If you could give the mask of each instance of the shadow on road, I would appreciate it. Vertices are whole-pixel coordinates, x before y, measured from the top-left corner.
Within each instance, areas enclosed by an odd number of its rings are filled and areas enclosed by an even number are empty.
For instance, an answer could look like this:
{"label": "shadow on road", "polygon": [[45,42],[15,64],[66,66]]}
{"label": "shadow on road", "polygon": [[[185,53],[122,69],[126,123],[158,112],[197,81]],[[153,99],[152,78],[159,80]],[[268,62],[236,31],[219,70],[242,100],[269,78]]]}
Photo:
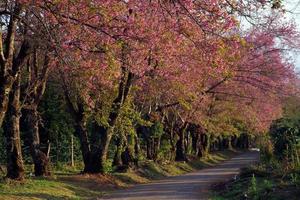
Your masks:
{"label": "shadow on road", "polygon": [[171,177],[167,179],[147,184],[138,185],[131,188],[117,191],[109,195],[105,196],[100,199],[119,200],[166,200],[164,199],[173,200],[191,200],[208,199],[209,191],[210,186],[215,183],[219,182],[224,181],[233,177],[238,174],[240,169],[258,161],[259,155],[258,151],[249,151],[233,158],[218,165],[214,167],[202,170],[184,175]]}

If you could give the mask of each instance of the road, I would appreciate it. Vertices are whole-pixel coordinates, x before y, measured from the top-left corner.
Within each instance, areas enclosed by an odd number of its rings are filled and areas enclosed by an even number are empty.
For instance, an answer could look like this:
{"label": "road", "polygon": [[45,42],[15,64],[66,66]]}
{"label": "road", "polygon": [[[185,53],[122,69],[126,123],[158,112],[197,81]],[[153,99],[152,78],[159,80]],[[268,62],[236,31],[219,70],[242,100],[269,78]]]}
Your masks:
{"label": "road", "polygon": [[128,189],[120,190],[107,195],[100,199],[113,200],[182,200],[191,200],[208,199],[209,194],[209,190],[212,184],[219,182],[228,180],[238,174],[240,169],[258,160],[259,154],[257,151],[251,151],[241,154],[211,168],[203,169],[196,172],[190,173],[184,175],[171,177],[163,180],[146,184],[138,185]]}

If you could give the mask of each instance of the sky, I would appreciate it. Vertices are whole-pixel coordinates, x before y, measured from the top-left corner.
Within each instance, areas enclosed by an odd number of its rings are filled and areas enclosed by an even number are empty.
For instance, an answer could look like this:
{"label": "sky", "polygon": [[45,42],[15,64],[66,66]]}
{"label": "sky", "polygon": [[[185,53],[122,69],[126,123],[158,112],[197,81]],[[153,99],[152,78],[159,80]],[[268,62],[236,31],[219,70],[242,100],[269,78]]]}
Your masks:
{"label": "sky", "polygon": [[[299,31],[300,31],[300,0],[284,0],[284,7],[287,11],[286,14],[289,19],[294,20],[297,26]],[[294,61],[295,59],[295,66],[298,72],[299,71],[300,73],[300,53],[294,53],[292,54]],[[300,52],[300,49],[299,50]]]}

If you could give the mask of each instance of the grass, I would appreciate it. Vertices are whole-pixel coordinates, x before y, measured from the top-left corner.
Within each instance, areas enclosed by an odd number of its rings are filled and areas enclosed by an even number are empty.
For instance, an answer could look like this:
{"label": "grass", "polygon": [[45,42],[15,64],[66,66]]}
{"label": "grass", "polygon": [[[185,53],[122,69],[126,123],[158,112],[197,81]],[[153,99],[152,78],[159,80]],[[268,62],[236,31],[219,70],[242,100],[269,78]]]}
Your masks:
{"label": "grass", "polygon": [[212,166],[237,154],[239,152],[229,151],[224,151],[222,152],[218,152],[211,155],[206,158],[190,161],[192,162],[175,162],[160,164],[150,161],[145,161],[141,162],[140,168],[136,170],[129,170],[124,173],[115,173],[104,175],[78,175],[78,169],[73,169],[69,167],[61,167],[55,171],[53,177],[49,178],[41,178],[27,177],[26,181],[22,182],[17,182],[4,180],[0,181],[0,200],[15,200],[20,199],[24,200],[35,199],[68,199],[72,200],[83,199],[96,199],[96,197],[100,197],[105,193],[109,192],[116,189],[127,187],[137,184],[150,182],[150,181],[164,178],[170,176],[179,175],[197,170],[206,167]]}
{"label": "grass", "polygon": [[292,181],[287,175],[284,179],[282,175],[278,175],[271,173],[266,169],[262,169],[257,166],[253,166],[247,169],[243,169],[241,174],[236,180],[232,180],[228,182],[216,184],[213,188],[213,192],[211,200],[236,200],[245,199],[258,200],[262,199],[273,200],[287,200],[285,199],[294,200],[299,199],[300,192],[300,188],[296,181]]}
{"label": "grass", "polygon": [[24,200],[35,199],[54,199],[52,200],[59,199],[88,199],[94,197],[98,197],[103,194],[100,192],[89,190],[85,188],[76,186],[62,182],[58,180],[44,179],[29,179],[21,183],[19,182],[0,182],[0,199],[7,200],[15,200],[20,199]]}

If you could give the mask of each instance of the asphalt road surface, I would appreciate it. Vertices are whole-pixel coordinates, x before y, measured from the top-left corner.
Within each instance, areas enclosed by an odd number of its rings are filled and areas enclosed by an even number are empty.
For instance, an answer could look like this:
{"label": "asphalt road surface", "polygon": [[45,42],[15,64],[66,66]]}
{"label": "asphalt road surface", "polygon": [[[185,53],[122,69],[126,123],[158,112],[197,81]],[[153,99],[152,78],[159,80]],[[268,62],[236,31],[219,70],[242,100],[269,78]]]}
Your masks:
{"label": "asphalt road surface", "polygon": [[239,173],[239,170],[243,167],[245,167],[257,161],[259,157],[259,153],[256,151],[248,151],[222,163],[210,168],[200,170],[196,172],[190,173],[184,175],[171,177],[166,179],[151,183],[138,185],[130,188],[116,191],[99,199],[114,200],[182,200],[191,200],[208,199],[209,194],[209,190],[212,184],[219,182],[225,181],[232,178]]}

